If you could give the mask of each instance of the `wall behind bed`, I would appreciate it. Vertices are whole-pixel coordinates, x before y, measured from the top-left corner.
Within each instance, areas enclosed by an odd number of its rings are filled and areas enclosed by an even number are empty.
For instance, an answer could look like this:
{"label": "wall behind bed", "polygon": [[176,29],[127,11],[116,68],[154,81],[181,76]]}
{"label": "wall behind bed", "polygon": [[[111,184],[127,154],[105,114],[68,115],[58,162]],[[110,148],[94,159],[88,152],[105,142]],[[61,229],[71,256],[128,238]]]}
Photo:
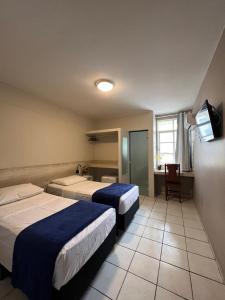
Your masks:
{"label": "wall behind bed", "polygon": [[93,128],[93,121],[79,116],[69,111],[56,106],[45,100],[33,96],[18,89],[14,88],[0,82],[0,169],[12,168],[19,167],[55,164],[89,160],[93,159],[93,151],[91,146],[88,142],[84,133]]}

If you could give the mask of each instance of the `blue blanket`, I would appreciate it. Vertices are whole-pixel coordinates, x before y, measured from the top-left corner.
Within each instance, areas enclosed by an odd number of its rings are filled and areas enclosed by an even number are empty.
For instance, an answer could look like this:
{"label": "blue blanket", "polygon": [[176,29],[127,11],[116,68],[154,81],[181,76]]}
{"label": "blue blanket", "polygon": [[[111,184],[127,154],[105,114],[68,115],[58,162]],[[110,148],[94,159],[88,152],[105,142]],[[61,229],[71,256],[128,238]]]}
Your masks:
{"label": "blue blanket", "polygon": [[115,208],[118,215],[120,199],[120,197],[134,187],[136,185],[130,184],[118,183],[114,183],[107,187],[101,189],[95,192],[92,197],[92,201],[97,203],[106,204],[111,206]]}
{"label": "blue blanket", "polygon": [[52,281],[56,259],[63,246],[72,238],[80,232],[109,208],[108,206],[94,203],[89,203],[84,201],[80,201],[60,211],[27,227],[17,236],[14,248],[12,274],[12,283],[15,288],[19,288],[28,296],[30,300],[49,300],[52,296]]}

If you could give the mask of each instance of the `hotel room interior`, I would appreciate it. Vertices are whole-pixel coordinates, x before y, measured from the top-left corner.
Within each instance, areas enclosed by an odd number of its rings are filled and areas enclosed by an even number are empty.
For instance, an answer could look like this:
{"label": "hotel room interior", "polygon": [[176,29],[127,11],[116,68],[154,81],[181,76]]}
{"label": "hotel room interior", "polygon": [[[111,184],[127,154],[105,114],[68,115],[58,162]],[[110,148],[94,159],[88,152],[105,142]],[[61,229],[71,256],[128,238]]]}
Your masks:
{"label": "hotel room interior", "polygon": [[224,135],[225,75],[225,0],[116,0],[112,1],[96,0],[0,0],[0,300],[78,300],[225,300],[225,139]]}

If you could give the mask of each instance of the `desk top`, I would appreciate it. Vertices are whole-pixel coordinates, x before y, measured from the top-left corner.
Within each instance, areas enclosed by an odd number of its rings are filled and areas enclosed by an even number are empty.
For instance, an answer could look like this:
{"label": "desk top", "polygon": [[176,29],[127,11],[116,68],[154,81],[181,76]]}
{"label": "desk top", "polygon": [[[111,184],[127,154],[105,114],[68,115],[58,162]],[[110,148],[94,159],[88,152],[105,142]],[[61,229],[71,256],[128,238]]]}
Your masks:
{"label": "desk top", "polygon": [[[181,172],[180,175],[184,177],[189,177],[194,178],[194,172]],[[165,171],[163,170],[154,170],[154,174],[157,175],[161,175],[162,177],[165,173]]]}

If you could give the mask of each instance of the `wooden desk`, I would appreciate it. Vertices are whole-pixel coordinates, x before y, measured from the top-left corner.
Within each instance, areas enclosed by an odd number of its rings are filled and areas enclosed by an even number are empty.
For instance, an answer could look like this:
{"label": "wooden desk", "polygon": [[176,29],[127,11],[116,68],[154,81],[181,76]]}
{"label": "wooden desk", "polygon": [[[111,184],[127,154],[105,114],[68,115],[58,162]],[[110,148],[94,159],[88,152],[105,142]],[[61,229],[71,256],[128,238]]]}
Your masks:
{"label": "wooden desk", "polygon": [[[181,190],[182,198],[193,198],[194,174],[194,172],[181,172]],[[164,180],[165,171],[163,170],[155,170],[154,172],[155,192],[155,196],[157,196],[163,193],[165,193],[165,178]]]}
{"label": "wooden desk", "polygon": [[[194,172],[182,172],[179,174],[183,177],[190,177],[194,178]],[[165,175],[165,171],[163,170],[154,170],[154,174],[156,175],[160,175],[164,176]]]}

